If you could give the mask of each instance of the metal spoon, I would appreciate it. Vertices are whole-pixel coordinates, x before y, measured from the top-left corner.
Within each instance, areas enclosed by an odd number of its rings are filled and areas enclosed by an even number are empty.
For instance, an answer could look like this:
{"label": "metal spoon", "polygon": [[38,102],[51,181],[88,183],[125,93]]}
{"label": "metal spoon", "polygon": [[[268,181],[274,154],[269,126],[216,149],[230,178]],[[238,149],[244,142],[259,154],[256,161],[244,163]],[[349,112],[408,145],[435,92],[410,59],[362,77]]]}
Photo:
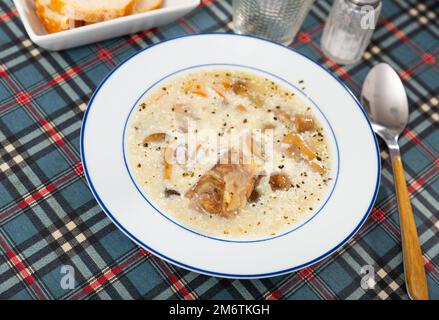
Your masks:
{"label": "metal spoon", "polygon": [[373,130],[383,139],[388,146],[392,163],[399,213],[401,229],[405,275],[407,290],[410,298],[416,300],[421,300],[428,299],[428,290],[420,245],[408,192],[398,142],[399,135],[407,125],[408,117],[408,102],[405,90],[401,81],[398,75],[388,64],[380,63],[373,68],[368,74],[363,85],[361,101],[363,106],[367,112],[372,123]]}

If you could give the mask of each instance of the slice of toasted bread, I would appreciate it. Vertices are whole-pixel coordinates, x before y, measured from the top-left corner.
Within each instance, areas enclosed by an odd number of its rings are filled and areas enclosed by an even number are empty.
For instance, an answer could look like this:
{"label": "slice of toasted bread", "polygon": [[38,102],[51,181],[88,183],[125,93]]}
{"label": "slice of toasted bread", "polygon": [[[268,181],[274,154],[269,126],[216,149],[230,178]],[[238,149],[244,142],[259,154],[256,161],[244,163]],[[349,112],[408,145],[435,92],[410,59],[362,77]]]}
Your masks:
{"label": "slice of toasted bread", "polygon": [[134,7],[134,13],[139,13],[148,11],[156,9],[162,6],[163,2],[163,0],[136,0],[136,3]]}
{"label": "slice of toasted bread", "polygon": [[35,0],[35,9],[37,14],[44,26],[47,32],[52,33],[58,32],[71,29],[75,27],[75,22],[71,19],[56,12],[50,9],[50,4],[51,0]]}
{"label": "slice of toasted bread", "polygon": [[63,15],[70,17],[71,19],[83,21],[91,23],[108,20],[131,14],[135,4],[135,0],[92,0],[94,1],[86,0],[51,0],[51,9]]}

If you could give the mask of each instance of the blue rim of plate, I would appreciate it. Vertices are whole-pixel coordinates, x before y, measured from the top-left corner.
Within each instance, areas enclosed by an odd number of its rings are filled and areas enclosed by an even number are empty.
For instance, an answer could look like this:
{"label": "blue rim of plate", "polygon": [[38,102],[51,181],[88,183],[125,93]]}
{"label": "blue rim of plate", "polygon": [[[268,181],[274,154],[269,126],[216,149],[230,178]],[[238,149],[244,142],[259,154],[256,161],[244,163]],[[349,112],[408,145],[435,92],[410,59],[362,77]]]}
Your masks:
{"label": "blue rim of plate", "polygon": [[[246,279],[270,277],[276,276],[296,271],[318,262],[329,256],[341,247],[354,236],[364,223],[373,207],[377,196],[380,183],[381,171],[381,165],[379,147],[377,139],[375,135],[368,117],[365,111],[355,96],[347,86],[331,73],[310,58],[292,48],[283,45],[269,40],[250,35],[242,35],[227,33],[204,33],[200,34],[195,34],[185,35],[165,40],[151,45],[139,51],[134,53],[108,73],[94,92],[84,114],[83,121],[81,128],[80,141],[81,161],[83,165],[85,176],[93,195],[103,210],[116,226],[132,240],[152,253],[157,256],[168,262],[189,270],[208,275],[229,278],[237,278]],[[371,201],[363,217],[351,233],[337,245],[323,254],[308,262],[287,269],[261,274],[233,274],[211,271],[202,269],[179,262],[151,248],[133,235],[121,225],[106,206],[99,196],[91,180],[85,159],[84,150],[84,132],[88,115],[94,100],[101,88],[112,75],[116,71],[123,65],[137,55],[155,46],[171,41],[183,38],[189,37],[218,36],[243,37],[252,38],[261,41],[289,50],[303,57],[320,68],[340,84],[352,98],[362,113],[368,125],[374,141],[377,159],[377,176],[375,188]]]}
{"label": "blue rim of plate", "polygon": [[[272,240],[276,238],[282,237],[303,227],[317,216],[324,208],[330,199],[336,187],[339,175],[340,167],[340,159],[338,143],[333,128],[325,115],[311,97],[310,97],[295,85],[288,81],[270,72],[257,68],[240,64],[220,63],[210,63],[212,64],[195,65],[184,68],[173,72],[161,78],[146,89],[134,103],[126,119],[123,132],[122,147],[124,163],[129,176],[135,187],[139,193],[151,207],[165,218],[183,229],[194,234],[214,240],[219,241],[235,243],[252,243]],[[199,69],[210,66],[215,67],[221,66],[228,67],[237,67],[246,71],[249,70],[256,71],[281,81],[288,86],[293,88],[302,95],[304,99],[314,107],[323,118],[329,128],[333,138],[335,146],[337,165],[336,175],[330,191],[326,193],[324,201],[319,201],[320,207],[305,219],[301,219],[299,223],[288,230],[278,235],[259,239],[247,240],[238,240],[226,239],[202,233],[186,226],[173,219],[164,213],[151,202],[139,186],[130,169],[126,155],[125,149],[125,141],[127,126],[131,118],[133,111],[141,100],[152,89],[164,81],[178,74],[184,73],[190,70]]]}

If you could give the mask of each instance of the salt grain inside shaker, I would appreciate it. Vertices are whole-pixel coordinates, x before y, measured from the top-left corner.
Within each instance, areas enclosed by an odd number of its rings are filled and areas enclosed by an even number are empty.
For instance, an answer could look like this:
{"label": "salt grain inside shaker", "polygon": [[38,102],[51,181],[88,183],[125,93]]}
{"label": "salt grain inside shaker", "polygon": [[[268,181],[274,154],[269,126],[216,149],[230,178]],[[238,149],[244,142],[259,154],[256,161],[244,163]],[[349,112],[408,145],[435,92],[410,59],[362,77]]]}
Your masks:
{"label": "salt grain inside shaker", "polygon": [[360,60],[365,50],[369,43],[377,22],[381,8],[381,0],[335,0],[328,19],[325,25],[321,42],[321,46],[324,53],[332,60],[339,64],[351,64]]}

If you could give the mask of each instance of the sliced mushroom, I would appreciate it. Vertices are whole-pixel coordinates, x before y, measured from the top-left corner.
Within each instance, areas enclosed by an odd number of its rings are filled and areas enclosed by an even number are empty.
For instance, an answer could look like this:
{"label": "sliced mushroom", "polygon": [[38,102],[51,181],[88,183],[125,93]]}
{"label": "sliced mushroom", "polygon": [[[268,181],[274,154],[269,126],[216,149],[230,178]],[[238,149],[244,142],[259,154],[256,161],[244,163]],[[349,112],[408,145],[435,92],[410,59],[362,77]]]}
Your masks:
{"label": "sliced mushroom", "polygon": [[149,135],[143,140],[144,145],[147,145],[148,143],[155,142],[161,142],[165,141],[166,137],[166,133],[154,133]]}
{"label": "sliced mushroom", "polygon": [[298,149],[303,157],[310,161],[316,158],[316,156],[314,152],[308,147],[302,137],[298,134],[294,132],[292,132],[288,134],[283,138],[283,142],[291,145]]}
{"label": "sliced mushroom", "polygon": [[296,129],[300,134],[300,132],[311,131],[315,129],[315,124],[313,118],[301,114],[297,114],[295,117],[295,121]]}
{"label": "sliced mushroom", "polygon": [[247,110],[247,108],[242,104],[237,104],[235,107],[235,109],[242,112],[246,112]]}
{"label": "sliced mushroom", "polygon": [[291,181],[287,174],[281,173],[272,173],[270,177],[269,182],[270,186],[273,191],[282,190],[286,191],[290,189],[291,185]]}
{"label": "sliced mushroom", "polygon": [[301,136],[294,132],[292,132],[284,137],[283,142],[289,144],[291,148],[288,148],[288,152],[292,155],[296,155],[297,156],[295,151],[298,150],[301,157],[306,159],[312,170],[321,174],[325,174],[326,170],[322,165],[315,161],[317,158],[316,154],[309,148]]}
{"label": "sliced mushroom", "polygon": [[232,85],[232,89],[235,94],[242,95],[246,94],[248,91],[248,87],[246,83],[240,80],[236,80]]}
{"label": "sliced mushroom", "polygon": [[270,130],[273,130],[277,127],[273,124],[267,123],[268,124],[264,124],[262,128],[262,132],[265,133]]}

